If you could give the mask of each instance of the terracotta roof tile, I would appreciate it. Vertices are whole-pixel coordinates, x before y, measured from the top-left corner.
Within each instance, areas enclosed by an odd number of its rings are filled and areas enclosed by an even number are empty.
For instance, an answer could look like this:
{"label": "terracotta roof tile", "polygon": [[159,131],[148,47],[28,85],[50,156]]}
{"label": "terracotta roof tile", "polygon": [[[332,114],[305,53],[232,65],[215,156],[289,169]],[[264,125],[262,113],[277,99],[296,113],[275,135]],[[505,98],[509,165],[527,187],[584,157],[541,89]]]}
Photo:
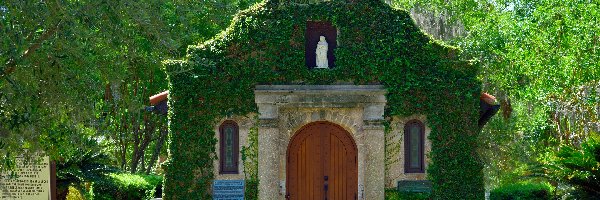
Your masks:
{"label": "terracotta roof tile", "polygon": [[163,101],[167,100],[168,92],[170,91],[164,91],[160,93],[152,96],[149,98],[150,102],[150,105],[155,105]]}
{"label": "terracotta roof tile", "polygon": [[493,96],[487,93],[482,93],[480,97],[480,101],[481,100],[485,102],[490,105],[495,105],[497,104],[496,97]]}

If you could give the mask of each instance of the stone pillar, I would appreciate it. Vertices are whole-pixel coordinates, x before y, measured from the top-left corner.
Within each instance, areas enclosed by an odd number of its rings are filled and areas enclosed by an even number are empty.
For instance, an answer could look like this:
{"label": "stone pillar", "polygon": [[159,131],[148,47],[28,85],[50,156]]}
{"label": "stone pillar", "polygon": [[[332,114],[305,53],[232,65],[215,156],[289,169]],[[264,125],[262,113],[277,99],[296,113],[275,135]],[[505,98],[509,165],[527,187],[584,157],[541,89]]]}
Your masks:
{"label": "stone pillar", "polygon": [[363,130],[366,152],[365,158],[364,191],[364,199],[373,200],[384,200],[385,178],[384,165],[385,167],[384,158],[384,128],[382,120],[364,120]]}
{"label": "stone pillar", "polygon": [[274,200],[279,199],[279,179],[280,161],[279,154],[280,156],[279,147],[279,134],[277,112],[277,108],[273,106],[259,106],[259,110],[260,114],[259,118],[258,141],[259,152],[258,153],[258,173],[259,183],[258,187],[259,191],[258,198],[266,200]]}

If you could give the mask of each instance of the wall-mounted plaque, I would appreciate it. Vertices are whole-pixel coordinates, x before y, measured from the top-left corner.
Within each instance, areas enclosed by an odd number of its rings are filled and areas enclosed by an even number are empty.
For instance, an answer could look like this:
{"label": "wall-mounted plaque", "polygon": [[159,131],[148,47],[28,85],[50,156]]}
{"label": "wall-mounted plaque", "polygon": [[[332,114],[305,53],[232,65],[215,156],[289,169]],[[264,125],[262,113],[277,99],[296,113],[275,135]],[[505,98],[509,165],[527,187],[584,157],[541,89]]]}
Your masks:
{"label": "wall-mounted plaque", "polygon": [[216,200],[244,200],[244,190],[245,192],[244,184],[244,180],[214,180],[213,185],[213,199]]}
{"label": "wall-mounted plaque", "polygon": [[6,172],[0,174],[0,199],[7,200],[46,200],[50,199],[50,181],[51,183],[50,174],[50,163],[48,157],[38,157],[37,161],[34,157],[30,162],[26,163],[24,158],[16,158],[16,169],[14,173]]}

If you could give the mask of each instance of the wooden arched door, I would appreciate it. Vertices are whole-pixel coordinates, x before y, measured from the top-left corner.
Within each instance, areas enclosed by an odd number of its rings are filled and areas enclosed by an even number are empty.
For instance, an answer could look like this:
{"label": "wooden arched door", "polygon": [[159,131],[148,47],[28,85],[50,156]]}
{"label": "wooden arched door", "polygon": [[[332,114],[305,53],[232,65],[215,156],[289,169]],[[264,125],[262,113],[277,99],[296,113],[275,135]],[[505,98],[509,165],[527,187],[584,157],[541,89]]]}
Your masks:
{"label": "wooden arched door", "polygon": [[299,200],[342,200],[357,199],[358,181],[357,148],[350,134],[338,125],[327,122],[313,122],[300,129],[292,138],[288,147],[287,153],[286,188],[286,199]]}

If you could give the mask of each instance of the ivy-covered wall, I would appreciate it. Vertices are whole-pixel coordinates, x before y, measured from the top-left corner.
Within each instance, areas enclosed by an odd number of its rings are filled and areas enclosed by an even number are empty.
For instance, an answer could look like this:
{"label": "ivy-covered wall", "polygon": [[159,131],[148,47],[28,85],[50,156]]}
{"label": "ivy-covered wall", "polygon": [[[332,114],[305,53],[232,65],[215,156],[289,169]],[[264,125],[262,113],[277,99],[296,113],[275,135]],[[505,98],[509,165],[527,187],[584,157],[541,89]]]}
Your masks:
{"label": "ivy-covered wall", "polygon": [[[237,15],[229,28],[208,42],[189,47],[187,56],[182,60],[164,61],[169,81],[169,116],[170,140],[169,147],[170,159],[164,166],[166,170],[164,189],[164,199],[210,199],[210,187],[214,176],[212,163],[216,157],[214,123],[223,116],[242,115],[257,111],[253,91],[256,84],[332,84],[341,83],[364,84],[382,84],[388,89],[386,116],[398,116],[423,115],[427,117],[431,132],[429,138],[432,142],[431,163],[428,168],[429,179],[433,182],[433,198],[438,199],[484,199],[482,164],[476,152],[478,129],[477,125],[480,88],[480,82],[476,77],[479,67],[459,58],[459,50],[436,41],[419,30],[406,11],[393,9],[382,2],[373,0],[362,0],[332,1],[309,5],[283,4],[268,0]],[[304,35],[308,20],[317,21],[330,21],[339,31],[338,39],[339,45],[335,51],[336,63],[334,69],[309,69],[305,66]]]}

